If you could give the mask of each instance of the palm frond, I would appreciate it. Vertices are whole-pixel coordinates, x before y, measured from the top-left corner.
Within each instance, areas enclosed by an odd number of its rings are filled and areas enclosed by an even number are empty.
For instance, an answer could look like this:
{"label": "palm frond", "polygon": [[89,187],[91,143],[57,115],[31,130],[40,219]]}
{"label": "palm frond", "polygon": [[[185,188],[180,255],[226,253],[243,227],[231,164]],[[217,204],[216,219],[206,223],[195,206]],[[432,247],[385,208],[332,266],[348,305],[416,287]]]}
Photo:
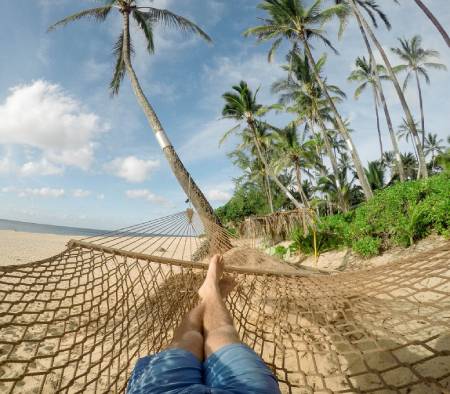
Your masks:
{"label": "palm frond", "polygon": [[59,27],[63,27],[69,23],[85,18],[92,18],[99,22],[103,22],[107,17],[112,8],[112,5],[108,5],[106,6],[88,9],[71,15],[57,22],[49,27],[47,31],[49,32],[54,30]]}
{"label": "palm frond", "polygon": [[148,18],[145,17],[143,13],[136,9],[132,11],[132,15],[140,28],[143,32],[146,38],[147,44],[147,49],[150,53],[154,53],[155,48],[154,46],[152,25]]}
{"label": "palm frond", "polygon": [[140,9],[146,9],[146,11],[140,12],[142,17],[151,25],[154,23],[161,23],[166,26],[171,28],[175,28],[183,32],[188,33],[193,33],[198,35],[202,38],[208,42],[212,42],[212,40],[207,33],[202,30],[199,26],[185,18],[170,11],[165,9],[161,9],[150,7],[137,7]]}

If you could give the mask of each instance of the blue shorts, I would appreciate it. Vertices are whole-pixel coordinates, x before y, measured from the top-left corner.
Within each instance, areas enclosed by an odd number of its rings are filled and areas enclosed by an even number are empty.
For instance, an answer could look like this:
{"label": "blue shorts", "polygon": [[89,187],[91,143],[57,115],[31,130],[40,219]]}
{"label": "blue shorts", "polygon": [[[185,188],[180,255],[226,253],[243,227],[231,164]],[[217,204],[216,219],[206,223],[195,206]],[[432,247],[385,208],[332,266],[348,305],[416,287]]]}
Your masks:
{"label": "blue shorts", "polygon": [[175,348],[166,350],[152,356],[147,356],[138,360],[128,383],[127,394],[167,393],[172,394],[208,393],[219,394],[246,394],[250,393],[267,394],[279,394],[280,392],[276,378],[258,355],[246,345],[239,343],[224,346],[216,352],[209,356],[205,362],[199,361],[192,353],[182,349]]}

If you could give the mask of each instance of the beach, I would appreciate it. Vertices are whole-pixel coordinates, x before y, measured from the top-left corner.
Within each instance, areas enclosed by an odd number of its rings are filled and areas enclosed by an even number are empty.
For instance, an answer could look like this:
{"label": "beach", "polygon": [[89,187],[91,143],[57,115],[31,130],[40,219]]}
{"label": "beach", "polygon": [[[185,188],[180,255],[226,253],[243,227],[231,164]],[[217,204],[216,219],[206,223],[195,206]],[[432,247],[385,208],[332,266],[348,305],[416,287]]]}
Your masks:
{"label": "beach", "polygon": [[59,253],[65,249],[67,242],[71,239],[78,239],[83,238],[79,236],[55,234],[37,233],[24,232],[9,230],[0,230],[0,266],[16,264],[23,264],[47,258]]}

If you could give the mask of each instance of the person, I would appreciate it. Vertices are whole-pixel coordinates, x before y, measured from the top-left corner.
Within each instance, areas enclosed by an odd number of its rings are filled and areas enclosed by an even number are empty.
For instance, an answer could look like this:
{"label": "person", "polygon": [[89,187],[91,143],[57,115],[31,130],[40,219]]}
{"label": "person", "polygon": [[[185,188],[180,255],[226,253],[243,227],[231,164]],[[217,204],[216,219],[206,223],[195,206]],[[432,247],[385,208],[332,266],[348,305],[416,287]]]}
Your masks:
{"label": "person", "polygon": [[251,349],[240,341],[231,316],[226,307],[224,300],[233,286],[232,281],[222,278],[224,265],[222,256],[214,255],[210,261],[205,280],[198,291],[200,302],[185,316],[180,325],[175,331],[171,344],[164,350],[159,353],[139,359],[130,377],[127,388],[127,394],[161,393],[178,394],[202,393],[225,394],[257,393],[262,394],[280,394],[276,378],[260,357]]}

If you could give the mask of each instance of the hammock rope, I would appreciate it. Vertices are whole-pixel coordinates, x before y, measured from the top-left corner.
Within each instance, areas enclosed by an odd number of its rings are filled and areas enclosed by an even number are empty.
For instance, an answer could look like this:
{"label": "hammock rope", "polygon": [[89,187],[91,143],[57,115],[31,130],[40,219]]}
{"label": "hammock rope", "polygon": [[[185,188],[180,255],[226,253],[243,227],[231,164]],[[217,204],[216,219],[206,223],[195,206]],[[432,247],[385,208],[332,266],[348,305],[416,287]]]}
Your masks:
{"label": "hammock rope", "polygon": [[[236,238],[214,225],[205,226],[197,214],[190,210],[93,237],[71,241],[65,251],[48,259],[22,265],[0,267],[0,393],[120,393],[125,391],[127,380],[137,358],[160,351],[169,343],[184,314],[198,302],[197,291],[206,273],[208,255],[219,251],[225,253],[226,273],[234,278],[236,286],[226,301],[242,340],[256,351],[276,374],[283,393],[344,392],[370,393],[450,392],[450,244],[415,257],[360,271],[326,274],[280,268],[270,270],[260,262],[272,259],[256,250],[259,240]],[[260,266],[245,266],[250,257]],[[274,267],[284,267],[283,263],[273,258]],[[231,243],[234,249],[225,250]]]}

